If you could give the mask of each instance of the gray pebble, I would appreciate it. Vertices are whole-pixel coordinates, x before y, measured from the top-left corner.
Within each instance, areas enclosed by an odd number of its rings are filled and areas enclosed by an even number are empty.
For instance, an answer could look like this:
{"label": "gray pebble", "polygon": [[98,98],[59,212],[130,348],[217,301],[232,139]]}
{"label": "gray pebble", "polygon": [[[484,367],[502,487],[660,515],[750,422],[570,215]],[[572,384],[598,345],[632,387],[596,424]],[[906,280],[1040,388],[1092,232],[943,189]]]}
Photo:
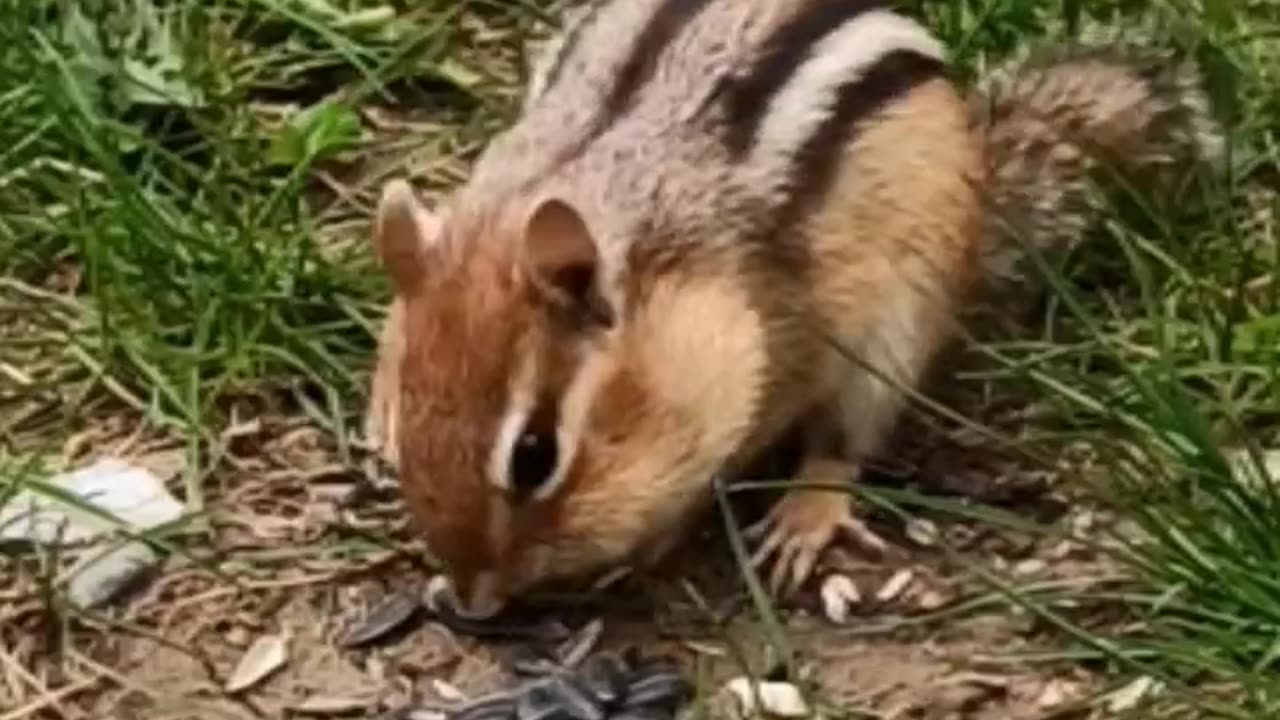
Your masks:
{"label": "gray pebble", "polygon": [[119,595],[135,581],[159,562],[160,558],[150,546],[140,541],[132,541],[102,554],[96,547],[86,551],[73,571],[68,590],[68,600],[78,607],[90,609],[105,605]]}

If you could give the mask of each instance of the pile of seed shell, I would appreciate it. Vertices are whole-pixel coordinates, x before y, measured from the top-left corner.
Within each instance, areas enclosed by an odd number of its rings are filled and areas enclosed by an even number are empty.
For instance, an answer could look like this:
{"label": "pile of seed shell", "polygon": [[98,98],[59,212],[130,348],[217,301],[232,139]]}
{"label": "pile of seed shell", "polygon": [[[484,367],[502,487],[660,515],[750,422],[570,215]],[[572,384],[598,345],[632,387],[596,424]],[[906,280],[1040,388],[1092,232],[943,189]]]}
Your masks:
{"label": "pile of seed shell", "polygon": [[671,720],[692,695],[692,688],[671,661],[659,658],[643,658],[632,651],[621,655],[599,654],[588,659],[574,670],[559,670],[533,678],[515,689],[464,702],[446,711],[447,720]]}

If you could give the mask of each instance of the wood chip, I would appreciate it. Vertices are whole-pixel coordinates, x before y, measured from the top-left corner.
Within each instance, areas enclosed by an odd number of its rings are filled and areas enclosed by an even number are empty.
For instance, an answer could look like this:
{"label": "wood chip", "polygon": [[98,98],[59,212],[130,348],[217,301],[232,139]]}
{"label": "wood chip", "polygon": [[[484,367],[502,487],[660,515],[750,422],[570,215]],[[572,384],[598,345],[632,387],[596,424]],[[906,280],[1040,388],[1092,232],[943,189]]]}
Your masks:
{"label": "wood chip", "polygon": [[225,688],[228,693],[237,693],[252,687],[286,664],[288,657],[288,635],[268,635],[259,638],[243,655],[227,682]]}

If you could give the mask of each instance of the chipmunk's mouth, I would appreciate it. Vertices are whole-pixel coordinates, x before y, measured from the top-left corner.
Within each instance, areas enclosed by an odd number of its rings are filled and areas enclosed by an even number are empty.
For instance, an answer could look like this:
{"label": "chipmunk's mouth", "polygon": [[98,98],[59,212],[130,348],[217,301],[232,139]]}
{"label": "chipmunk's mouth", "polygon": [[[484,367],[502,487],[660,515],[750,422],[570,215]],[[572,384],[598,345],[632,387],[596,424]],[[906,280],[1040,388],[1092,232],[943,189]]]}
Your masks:
{"label": "chipmunk's mouth", "polygon": [[457,584],[450,578],[444,575],[438,575],[432,578],[427,588],[426,595],[429,606],[433,609],[446,605],[458,616],[470,620],[488,620],[498,615],[505,608],[506,600],[502,592],[498,574],[494,572],[480,572],[467,585],[466,592],[459,592]]}

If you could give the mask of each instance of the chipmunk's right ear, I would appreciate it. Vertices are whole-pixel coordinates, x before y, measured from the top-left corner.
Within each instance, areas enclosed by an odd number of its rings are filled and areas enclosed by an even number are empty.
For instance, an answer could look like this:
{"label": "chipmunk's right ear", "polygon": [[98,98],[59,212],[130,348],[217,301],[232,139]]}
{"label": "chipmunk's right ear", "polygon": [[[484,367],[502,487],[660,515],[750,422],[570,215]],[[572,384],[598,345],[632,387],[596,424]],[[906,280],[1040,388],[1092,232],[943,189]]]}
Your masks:
{"label": "chipmunk's right ear", "polygon": [[406,292],[418,284],[426,274],[431,248],[439,239],[441,224],[438,218],[421,204],[411,184],[397,178],[388,183],[383,190],[376,212],[374,232],[374,240],[381,263],[390,276],[398,292]]}
{"label": "chipmunk's right ear", "polygon": [[546,199],[536,207],[528,220],[524,236],[524,266],[535,286],[551,301],[598,326],[611,327],[615,321],[616,309],[604,291],[600,253],[595,239],[584,218],[573,205],[558,199]]}

